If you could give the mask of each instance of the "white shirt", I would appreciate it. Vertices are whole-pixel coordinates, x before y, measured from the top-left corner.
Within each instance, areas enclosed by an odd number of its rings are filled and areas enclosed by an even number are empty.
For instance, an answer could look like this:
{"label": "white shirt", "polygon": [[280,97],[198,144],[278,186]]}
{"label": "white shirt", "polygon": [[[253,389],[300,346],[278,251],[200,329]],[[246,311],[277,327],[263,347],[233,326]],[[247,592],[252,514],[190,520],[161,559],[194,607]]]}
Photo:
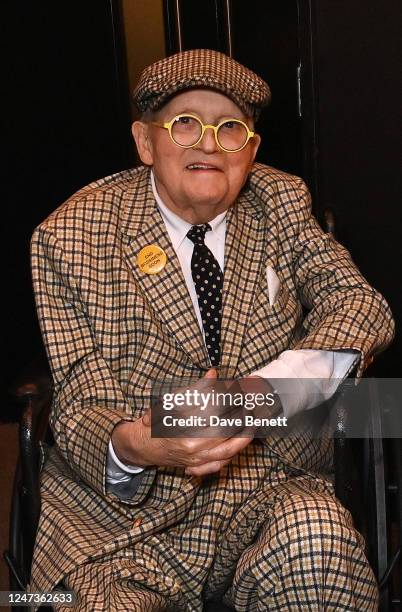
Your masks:
{"label": "white shirt", "polygon": [[[303,410],[311,409],[331,397],[341,382],[352,368],[358,358],[357,351],[341,351],[305,350],[288,350],[281,353],[277,359],[252,374],[269,379],[275,379],[275,388],[281,398],[284,415],[290,417]],[[191,273],[191,259],[194,245],[186,234],[192,226],[169,209],[162,201],[157,191],[153,174],[151,173],[152,189],[172,244],[180,263],[184,277],[202,333],[204,332],[196,292]],[[205,243],[213,254],[224,272],[224,256],[226,229],[226,210],[208,223],[212,229],[205,234]],[[144,468],[125,465],[117,458],[110,440],[109,444],[106,477],[107,484],[111,485],[130,480],[133,474],[141,472]],[[298,392],[281,396],[281,388],[280,379],[292,379],[297,381]]]}

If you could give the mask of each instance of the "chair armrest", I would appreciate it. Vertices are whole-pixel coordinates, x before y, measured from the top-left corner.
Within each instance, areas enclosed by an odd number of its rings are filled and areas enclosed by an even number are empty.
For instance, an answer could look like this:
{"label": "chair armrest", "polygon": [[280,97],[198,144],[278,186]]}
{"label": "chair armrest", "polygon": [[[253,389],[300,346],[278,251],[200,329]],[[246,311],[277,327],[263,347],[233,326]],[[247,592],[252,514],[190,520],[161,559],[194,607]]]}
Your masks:
{"label": "chair armrest", "polygon": [[29,582],[32,558],[40,511],[40,471],[42,463],[42,448],[41,443],[45,441],[50,442],[48,423],[52,394],[52,384],[50,376],[43,372],[37,376],[32,374],[22,377],[10,391],[13,402],[18,408],[20,413],[19,426],[19,460],[15,472],[12,504],[10,518],[10,547],[6,558],[14,578],[11,579],[11,584],[16,586],[15,578],[19,588]]}
{"label": "chair armrest", "polygon": [[32,390],[26,390],[24,397],[24,404],[19,425],[19,439],[22,495],[26,502],[24,510],[27,515],[27,519],[32,526],[35,537],[40,511],[40,471],[42,460],[40,444],[45,441],[48,435],[48,425],[52,394],[51,387],[40,393],[36,393]]}

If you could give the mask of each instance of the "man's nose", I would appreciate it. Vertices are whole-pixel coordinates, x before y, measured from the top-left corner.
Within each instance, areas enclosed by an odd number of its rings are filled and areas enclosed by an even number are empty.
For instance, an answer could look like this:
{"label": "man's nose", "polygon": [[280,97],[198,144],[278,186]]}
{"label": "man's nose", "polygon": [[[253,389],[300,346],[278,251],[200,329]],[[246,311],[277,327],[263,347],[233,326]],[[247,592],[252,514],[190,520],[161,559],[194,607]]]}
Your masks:
{"label": "man's nose", "polygon": [[207,153],[211,153],[215,152],[220,149],[216,141],[215,137],[215,133],[212,127],[206,126],[203,136],[200,141],[195,147],[200,149]]}

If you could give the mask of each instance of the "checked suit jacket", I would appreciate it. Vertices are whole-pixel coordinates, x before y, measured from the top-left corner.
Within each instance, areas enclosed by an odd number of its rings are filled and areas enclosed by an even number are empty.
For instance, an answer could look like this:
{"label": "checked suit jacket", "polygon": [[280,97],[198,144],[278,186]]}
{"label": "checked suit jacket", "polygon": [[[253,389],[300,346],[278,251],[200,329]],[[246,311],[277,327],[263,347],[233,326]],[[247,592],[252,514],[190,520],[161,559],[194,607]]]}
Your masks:
{"label": "checked suit jacket", "polygon": [[[85,187],[48,217],[35,231],[32,242],[32,271],[39,319],[54,378],[55,391],[51,419],[56,445],[50,451],[42,473],[42,508],[34,556],[31,588],[46,592],[76,568],[109,559],[121,577],[168,596],[180,609],[180,601],[198,602],[211,566],[225,575],[225,556],[217,560],[220,537],[228,534],[237,520],[239,552],[245,547],[258,526],[257,511],[269,479],[273,455],[297,473],[322,473],[331,449],[314,440],[256,439],[229,465],[218,474],[205,479],[185,476],[180,468],[147,468],[136,490],[124,499],[106,490],[105,477],[108,441],[117,422],[139,418],[150,404],[152,381],[202,376],[210,367],[206,349],[180,267],[152,193],[149,169],[142,167],[112,175]],[[309,193],[301,179],[256,163],[243,190],[227,214],[221,343],[222,363],[229,377],[243,377],[269,363],[286,349],[358,350],[360,357],[358,376],[363,372],[365,360],[390,342],[393,332],[392,316],[384,299],[369,285],[356,268],[348,252],[320,229],[312,215]],[[137,264],[138,251],[150,244],[159,245],[167,255],[167,265],[156,275],[143,274]],[[266,269],[269,264],[281,282],[275,303],[269,304]],[[133,562],[127,570],[127,557]]]}

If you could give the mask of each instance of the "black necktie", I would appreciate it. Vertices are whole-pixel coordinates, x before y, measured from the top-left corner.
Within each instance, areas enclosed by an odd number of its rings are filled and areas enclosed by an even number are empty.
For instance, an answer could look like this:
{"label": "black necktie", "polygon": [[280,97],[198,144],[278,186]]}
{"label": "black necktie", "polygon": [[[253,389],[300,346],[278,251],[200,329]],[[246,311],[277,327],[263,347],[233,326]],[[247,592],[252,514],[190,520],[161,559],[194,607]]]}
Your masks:
{"label": "black necktie", "polygon": [[211,364],[215,366],[219,365],[220,359],[220,342],[223,274],[217,261],[212,253],[204,243],[205,235],[211,228],[209,224],[195,225],[188,231],[187,236],[194,244],[191,265],[192,276],[196,290],[204,331],[206,344],[210,358]]}

